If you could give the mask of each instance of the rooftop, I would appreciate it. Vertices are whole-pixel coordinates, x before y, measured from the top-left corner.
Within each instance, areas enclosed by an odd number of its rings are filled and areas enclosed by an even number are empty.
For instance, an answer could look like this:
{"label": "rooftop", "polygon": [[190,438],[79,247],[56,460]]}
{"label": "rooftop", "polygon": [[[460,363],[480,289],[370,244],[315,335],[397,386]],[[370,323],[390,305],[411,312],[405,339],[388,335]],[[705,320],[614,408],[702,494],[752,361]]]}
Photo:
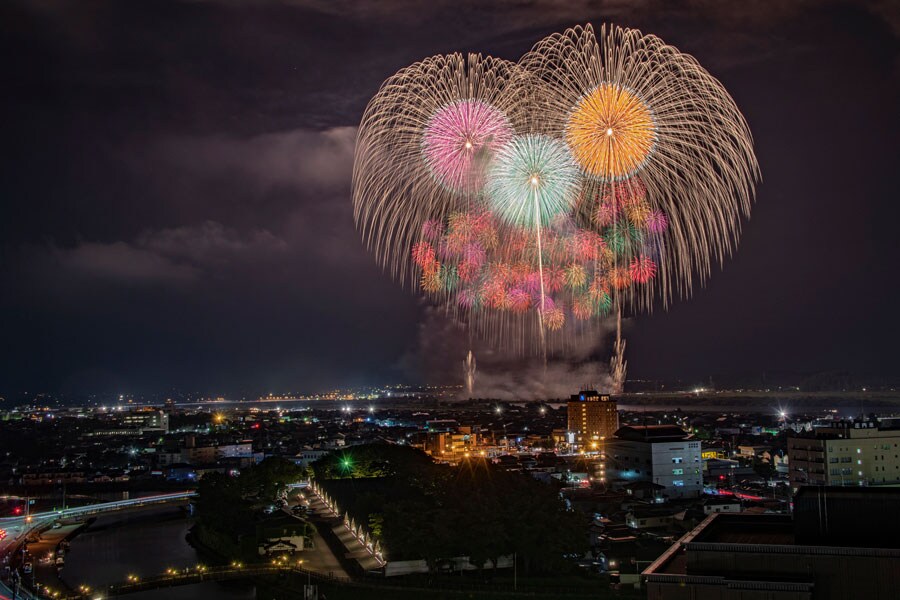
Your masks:
{"label": "rooftop", "polygon": [[619,428],[615,433],[615,437],[622,440],[656,442],[681,441],[687,439],[687,433],[678,426],[670,425],[629,425]]}

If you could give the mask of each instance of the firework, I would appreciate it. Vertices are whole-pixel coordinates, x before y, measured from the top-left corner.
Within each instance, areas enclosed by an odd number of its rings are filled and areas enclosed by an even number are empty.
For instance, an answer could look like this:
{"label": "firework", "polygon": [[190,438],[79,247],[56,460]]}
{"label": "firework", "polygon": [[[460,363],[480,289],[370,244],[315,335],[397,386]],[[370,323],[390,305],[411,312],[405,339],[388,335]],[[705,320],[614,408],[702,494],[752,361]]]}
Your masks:
{"label": "firework", "polygon": [[647,161],[655,143],[655,127],[650,107],[635,94],[616,83],[600,83],[579,100],[569,115],[565,127],[565,137],[576,159],[587,174],[605,179],[618,180],[629,176]]}
{"label": "firework", "polygon": [[436,178],[444,185],[456,191],[478,191],[484,183],[485,157],[491,156],[497,148],[505,144],[511,139],[513,132],[509,119],[498,109],[482,101],[469,99],[455,101],[437,110],[426,125],[422,142],[425,161]]}
{"label": "firework", "polygon": [[630,276],[633,281],[641,284],[646,283],[655,276],[657,269],[655,262],[648,257],[639,256],[632,259],[629,268]]}
{"label": "firework", "polygon": [[538,43],[518,64],[479,55],[436,56],[416,63],[388,79],[367,107],[359,129],[353,175],[354,214],[364,240],[380,264],[394,276],[419,288],[428,298],[447,307],[447,313],[503,345],[515,337],[515,348],[547,353],[548,343],[560,347],[601,317],[615,316],[617,333],[611,369],[619,385],[625,378],[621,318],[687,294],[736,248],[742,217],[748,216],[759,174],[748,126],[725,89],[693,59],[651,35],[608,25],[596,34],[590,25],[555,34]]}
{"label": "firework", "polygon": [[519,63],[545,83],[544,130],[565,141],[588,182],[592,192],[584,196],[607,204],[585,208],[599,227],[616,223],[616,207],[628,208],[628,194],[646,199],[646,205],[633,205],[625,216],[656,235],[665,232],[667,252],[654,285],[644,286],[629,302],[635,309],[646,308],[657,291],[666,304],[676,292],[687,295],[696,279],[707,279],[715,262],[720,262],[736,247],[742,215],[748,216],[759,172],[748,125],[724,87],[692,58],[652,35],[614,26],[603,26],[597,34],[590,25],[570,29],[542,40]]}
{"label": "firework", "polygon": [[489,171],[486,189],[491,209],[509,224],[530,227],[540,227],[549,223],[554,217],[572,209],[579,186],[579,177],[577,168],[562,142],[544,135],[527,135],[517,137],[499,150]]}
{"label": "firework", "polygon": [[[352,187],[354,215],[364,241],[379,263],[394,276],[411,285],[418,277],[408,251],[424,235],[427,240],[440,234],[435,224],[443,224],[451,213],[471,206],[483,182],[483,174],[496,148],[510,140],[516,127],[522,123],[531,94],[526,87],[523,71],[512,62],[479,55],[452,54],[431,57],[401,70],[386,81],[368,104],[359,127],[355,154]],[[459,229],[449,249],[458,252],[469,240],[466,231]]]}

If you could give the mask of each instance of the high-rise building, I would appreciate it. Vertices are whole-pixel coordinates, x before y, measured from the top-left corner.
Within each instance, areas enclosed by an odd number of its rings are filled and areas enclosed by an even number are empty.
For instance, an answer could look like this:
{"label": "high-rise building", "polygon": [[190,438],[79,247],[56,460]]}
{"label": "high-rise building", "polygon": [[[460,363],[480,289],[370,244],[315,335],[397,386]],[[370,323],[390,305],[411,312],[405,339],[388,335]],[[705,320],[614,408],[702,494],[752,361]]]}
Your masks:
{"label": "high-rise building", "polygon": [[792,488],[796,489],[803,485],[853,486],[899,484],[900,477],[900,427],[889,421],[867,420],[839,421],[827,427],[818,427],[809,432],[793,435],[788,438],[789,477]]}
{"label": "high-rise building", "polygon": [[593,451],[598,451],[602,449],[602,441],[613,436],[618,427],[618,414],[616,401],[606,394],[602,395],[591,389],[572,395],[567,407],[568,423],[568,430],[573,437],[575,446],[580,450]]}

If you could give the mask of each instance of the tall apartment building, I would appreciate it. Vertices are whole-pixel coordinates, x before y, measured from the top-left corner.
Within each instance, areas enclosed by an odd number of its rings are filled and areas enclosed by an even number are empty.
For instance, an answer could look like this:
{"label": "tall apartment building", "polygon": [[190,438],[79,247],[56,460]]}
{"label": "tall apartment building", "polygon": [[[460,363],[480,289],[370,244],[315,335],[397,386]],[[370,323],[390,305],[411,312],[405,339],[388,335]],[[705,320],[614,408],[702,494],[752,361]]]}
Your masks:
{"label": "tall apartment building", "polygon": [[809,432],[793,435],[788,438],[789,478],[792,488],[796,489],[803,485],[855,486],[900,484],[900,427],[892,423],[873,420],[857,420],[853,421],[839,421],[828,427],[818,427]]}
{"label": "tall apartment building", "polygon": [[589,451],[602,449],[602,440],[612,438],[618,427],[618,414],[616,401],[606,394],[602,395],[592,390],[587,390],[571,396],[567,406],[568,430],[572,435],[576,449]]}

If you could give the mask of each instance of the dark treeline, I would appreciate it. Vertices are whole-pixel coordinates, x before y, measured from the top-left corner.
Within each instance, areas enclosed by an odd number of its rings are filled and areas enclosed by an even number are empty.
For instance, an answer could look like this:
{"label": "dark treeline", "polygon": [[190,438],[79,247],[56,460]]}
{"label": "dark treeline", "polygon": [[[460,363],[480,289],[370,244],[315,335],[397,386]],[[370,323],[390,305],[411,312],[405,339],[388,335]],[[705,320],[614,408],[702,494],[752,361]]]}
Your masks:
{"label": "dark treeline", "polygon": [[318,482],[356,522],[364,524],[385,549],[390,560],[425,559],[433,571],[454,557],[468,556],[471,563],[480,568],[495,567],[500,557],[514,554],[526,572],[557,572],[571,565],[569,557],[580,556],[586,549],[584,516],[567,509],[556,488],[524,475],[500,470],[484,459],[472,459],[457,467],[436,464],[424,453],[407,447],[386,445],[356,446],[325,457],[312,466]]}

